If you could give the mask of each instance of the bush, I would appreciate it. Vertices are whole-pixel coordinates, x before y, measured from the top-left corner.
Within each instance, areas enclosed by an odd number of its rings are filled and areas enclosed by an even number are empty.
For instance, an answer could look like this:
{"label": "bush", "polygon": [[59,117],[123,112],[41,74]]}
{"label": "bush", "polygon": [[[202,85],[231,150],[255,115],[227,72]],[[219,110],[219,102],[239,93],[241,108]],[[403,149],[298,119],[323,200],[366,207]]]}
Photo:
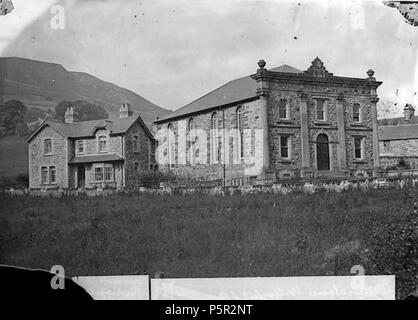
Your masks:
{"label": "bush", "polygon": [[407,159],[403,157],[401,158],[400,158],[398,163],[397,166],[399,169],[403,170],[410,169],[410,166],[407,160],[405,160]]}
{"label": "bush", "polygon": [[27,188],[29,185],[29,178],[28,174],[24,174],[22,173],[12,177],[6,177],[8,176],[2,177],[0,179],[0,188]]}
{"label": "bush", "polygon": [[128,189],[135,190],[141,187],[159,187],[161,182],[171,182],[176,181],[176,177],[173,173],[169,172],[149,171],[141,171],[133,177],[129,183]]}

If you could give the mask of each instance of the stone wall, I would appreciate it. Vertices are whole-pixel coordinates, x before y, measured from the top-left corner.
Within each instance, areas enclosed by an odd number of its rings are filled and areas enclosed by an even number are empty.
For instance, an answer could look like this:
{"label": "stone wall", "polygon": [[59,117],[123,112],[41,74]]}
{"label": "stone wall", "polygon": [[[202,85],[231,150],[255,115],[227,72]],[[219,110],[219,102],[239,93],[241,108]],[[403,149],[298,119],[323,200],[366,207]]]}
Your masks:
{"label": "stone wall", "polygon": [[381,156],[385,156],[414,157],[418,156],[418,138],[416,139],[393,140],[383,141],[379,141],[380,153]]}
{"label": "stone wall", "polygon": [[[105,129],[101,129],[96,131],[94,137],[81,139],[75,139],[73,145],[77,148],[77,144],[80,140],[84,141],[84,152],[80,154],[76,148],[76,156],[89,155],[93,155],[104,154],[99,151],[99,145],[98,140],[99,136],[106,136],[108,139],[108,149],[105,153],[110,153],[119,155],[121,157],[123,156],[122,147],[122,135],[110,135],[109,131]],[[73,149],[74,151],[74,146]]]}
{"label": "stone wall", "polygon": [[[50,126],[47,126],[42,130],[33,138],[29,144],[29,186],[32,189],[47,188],[68,188],[68,155],[67,151],[68,145],[68,139],[63,136]],[[52,165],[56,167],[56,183],[51,184],[47,183],[43,185],[41,183],[41,167],[48,167],[48,181],[49,179],[49,169]],[[44,155],[44,139],[52,139],[52,155]]]}
{"label": "stone wall", "polygon": [[[330,171],[341,171],[337,156],[339,143],[337,110],[338,98],[342,93],[342,105],[344,112],[346,162],[349,172],[354,173],[358,171],[370,171],[374,167],[373,158],[372,115],[369,88],[363,86],[357,87],[326,85],[301,85],[276,81],[270,84],[271,92],[269,102],[269,136],[271,165],[279,177],[283,170],[294,170],[294,174],[298,176],[298,171],[302,166],[301,123],[300,117],[301,93],[305,93],[307,106],[308,135],[310,150],[310,167],[314,172],[317,168],[316,161],[316,137],[322,132],[328,136],[330,155]],[[290,160],[281,160],[279,156],[279,140],[281,134],[287,134],[292,137],[292,156]],[[326,110],[327,116],[325,121],[316,121],[316,111],[314,98],[318,97],[327,99]],[[354,161],[354,136],[361,136],[365,138],[364,158],[360,161]],[[286,99],[290,108],[290,120],[280,120],[278,112],[279,99]],[[361,105],[361,123],[354,123],[352,119],[352,107],[355,102]]]}
{"label": "stone wall", "polygon": [[[285,177],[312,176],[342,176],[357,175],[368,176],[376,166],[376,162],[377,137],[373,130],[377,124],[374,118],[376,98],[374,88],[376,83],[370,84],[375,81],[370,75],[367,82],[363,79],[319,78],[313,81],[307,77],[277,76],[272,73],[259,80],[259,89],[255,94],[260,94],[260,99],[242,104],[244,111],[244,128],[268,130],[269,168],[260,176],[268,177],[271,171],[280,179]],[[211,158],[210,152],[205,153],[203,159],[204,164],[190,164],[179,161],[179,155],[188,154],[188,149],[184,148],[180,152],[176,132],[186,129],[190,116],[168,123],[158,124],[157,129],[166,129],[170,124],[174,132],[175,148],[174,164],[163,169],[170,170],[179,175],[192,176],[196,179],[209,180],[239,177],[244,175],[249,176],[245,160],[253,155],[252,142],[254,138],[251,134],[244,139],[245,151],[244,164],[232,166],[229,162],[224,170],[223,165],[209,162]],[[328,138],[330,170],[317,170],[317,138],[318,134],[325,134]],[[238,105],[217,109],[219,128],[236,128],[236,110]],[[193,116],[195,128],[210,134],[212,110]],[[280,158],[280,139],[282,135],[290,137],[290,158]],[[326,99],[325,107],[326,119],[317,120],[315,98]],[[363,140],[362,159],[354,158],[354,137],[361,137]],[[279,117],[279,102],[282,98],[288,102],[289,115],[286,120]],[[353,122],[353,106],[357,102],[361,108],[360,122]],[[164,155],[168,157],[167,136],[159,139],[161,149],[165,148]],[[265,101],[267,106],[267,128],[263,128],[262,116]],[[210,151],[211,137],[201,134],[198,139],[204,139],[203,143]],[[222,150],[230,150],[236,144],[236,140],[223,143]],[[262,156],[258,157],[256,151],[256,164],[262,163]],[[224,124],[222,118],[226,119]]]}
{"label": "stone wall", "polygon": [[381,163],[381,167],[385,169],[397,166],[401,160],[401,159],[406,161],[410,168],[411,169],[418,169],[418,156],[401,157],[397,156],[381,156],[380,159]]}
{"label": "stone wall", "polygon": [[[154,171],[156,163],[155,158],[151,155],[155,154],[155,145],[140,123],[137,120],[131,127],[124,136],[124,156],[125,160],[124,165],[125,182],[127,188],[137,187],[141,186],[141,175],[147,172]],[[134,144],[134,139],[138,139],[138,147],[135,151]]]}
{"label": "stone wall", "polygon": [[[260,108],[260,102],[257,98],[257,100],[236,105],[219,110],[215,110],[192,116],[195,129],[203,131],[198,134],[194,147],[195,155],[190,165],[189,149],[185,141],[179,143],[179,130],[185,131],[190,117],[161,124],[156,125],[157,132],[163,132],[171,124],[174,136],[174,153],[172,166],[167,165],[159,166],[162,171],[171,171],[178,176],[198,180],[211,180],[224,179],[224,174],[226,180],[230,181],[235,178],[240,178],[244,176],[244,170],[252,166],[245,164],[253,161],[258,163],[261,161],[259,153],[255,153],[255,130],[248,131],[248,129],[261,129],[259,118]],[[221,137],[219,146],[220,150],[220,157],[218,163],[213,163],[213,151],[212,146],[213,142],[211,134],[211,121],[213,113],[216,112],[217,116],[219,129],[234,130],[236,127],[236,111],[240,105],[243,109],[244,130],[247,130],[247,134],[244,134],[244,158],[241,160],[233,160],[237,157],[238,141],[232,130],[229,139]],[[162,137],[159,146],[159,151],[167,158],[167,137]],[[225,150],[224,145],[227,145],[229,149]]]}
{"label": "stone wall", "polygon": [[411,168],[418,168],[418,139],[406,139],[404,140],[397,140],[379,141],[380,156],[381,162],[381,166],[384,168],[396,166],[402,158],[409,164]]}

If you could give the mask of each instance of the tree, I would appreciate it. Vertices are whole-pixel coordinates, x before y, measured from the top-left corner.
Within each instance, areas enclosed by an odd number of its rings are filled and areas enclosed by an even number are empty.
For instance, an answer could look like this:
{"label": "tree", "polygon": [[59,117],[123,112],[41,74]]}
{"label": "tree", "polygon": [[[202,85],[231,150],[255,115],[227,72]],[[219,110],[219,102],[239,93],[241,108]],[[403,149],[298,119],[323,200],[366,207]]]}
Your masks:
{"label": "tree", "polygon": [[17,100],[9,100],[4,103],[4,105],[0,105],[0,125],[5,128],[5,135],[13,134],[17,134],[15,133],[18,126],[21,133],[26,125],[24,119],[25,114],[27,110],[27,108],[21,101]]}
{"label": "tree", "polygon": [[108,114],[105,109],[101,106],[94,104],[81,100],[76,101],[61,101],[55,108],[55,118],[61,121],[65,121],[64,120],[65,111],[70,107],[74,107],[75,114],[74,115],[74,121],[80,121],[95,120],[104,119],[108,118]]}

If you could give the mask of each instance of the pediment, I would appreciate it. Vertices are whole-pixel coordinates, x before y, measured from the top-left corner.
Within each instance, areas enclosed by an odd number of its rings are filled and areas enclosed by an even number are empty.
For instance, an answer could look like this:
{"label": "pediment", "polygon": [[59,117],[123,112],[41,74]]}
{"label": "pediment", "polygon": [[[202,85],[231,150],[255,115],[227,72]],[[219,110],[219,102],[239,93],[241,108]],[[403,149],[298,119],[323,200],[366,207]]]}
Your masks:
{"label": "pediment", "polygon": [[310,67],[305,71],[303,72],[306,74],[314,77],[325,78],[333,76],[333,74],[327,71],[323,63],[317,56],[312,62]]}

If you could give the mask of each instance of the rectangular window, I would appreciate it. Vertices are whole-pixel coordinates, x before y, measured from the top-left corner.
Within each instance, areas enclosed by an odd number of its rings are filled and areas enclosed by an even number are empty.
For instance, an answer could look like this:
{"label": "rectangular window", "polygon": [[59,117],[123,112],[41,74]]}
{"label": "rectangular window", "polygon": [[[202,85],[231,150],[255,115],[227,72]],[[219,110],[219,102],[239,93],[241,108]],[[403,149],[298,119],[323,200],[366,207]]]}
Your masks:
{"label": "rectangular window", "polygon": [[52,183],[56,183],[56,170],[55,166],[51,166],[49,170],[49,177],[50,181],[49,181],[52,185]]}
{"label": "rectangular window", "polygon": [[280,136],[280,157],[283,158],[288,159],[289,157],[289,136]]}
{"label": "rectangular window", "polygon": [[84,142],[85,141],[81,140],[77,142],[77,152],[80,153],[84,153]]}
{"label": "rectangular window", "polygon": [[361,137],[355,137],[354,140],[354,146],[355,158],[358,159],[362,159],[363,157],[363,138]]}
{"label": "rectangular window", "polygon": [[322,99],[316,99],[316,110],[317,120],[323,121],[326,120],[325,109],[325,101]]}
{"label": "rectangular window", "polygon": [[113,181],[113,169],[112,165],[108,165],[106,166],[105,167],[105,180],[108,181]]}
{"label": "rectangular window", "polygon": [[384,151],[389,152],[390,150],[390,141],[383,141],[383,143]]}
{"label": "rectangular window", "polygon": [[45,184],[47,183],[48,173],[48,172],[46,167],[42,167],[41,170],[41,184]]}
{"label": "rectangular window", "polygon": [[103,181],[103,167],[95,167],[95,181]]}
{"label": "rectangular window", "polygon": [[99,139],[99,152],[103,152],[107,151],[107,137],[105,136],[100,136]]}
{"label": "rectangular window", "polygon": [[45,139],[44,142],[44,155],[51,155],[52,153],[52,140],[50,139]]}

